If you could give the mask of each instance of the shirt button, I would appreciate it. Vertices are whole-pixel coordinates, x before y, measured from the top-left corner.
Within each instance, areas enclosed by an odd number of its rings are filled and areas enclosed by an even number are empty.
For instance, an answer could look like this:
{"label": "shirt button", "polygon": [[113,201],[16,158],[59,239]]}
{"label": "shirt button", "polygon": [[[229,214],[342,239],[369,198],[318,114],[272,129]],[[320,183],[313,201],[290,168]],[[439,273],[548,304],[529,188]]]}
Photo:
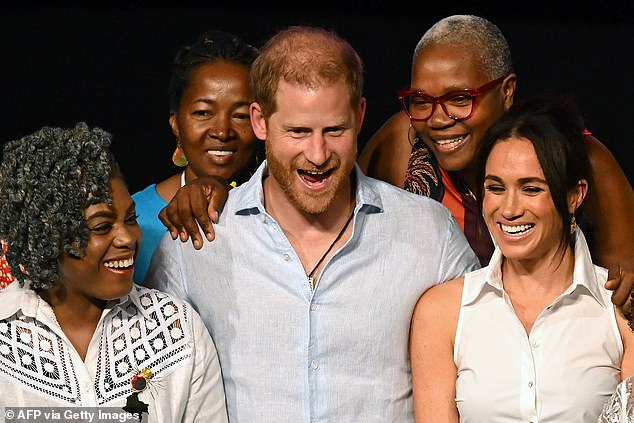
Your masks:
{"label": "shirt button", "polygon": [[290,259],[290,255],[286,253],[283,256],[283,257],[285,261],[289,261]]}
{"label": "shirt button", "polygon": [[539,343],[537,341],[533,341],[532,346],[534,347],[532,348],[537,348],[539,347]]}
{"label": "shirt button", "polygon": [[259,217],[259,218],[261,222],[265,222],[266,220],[266,216],[264,214],[260,214]]}
{"label": "shirt button", "polygon": [[318,369],[318,367],[319,367],[317,362],[313,360],[314,361],[311,361],[310,367],[314,370]]}
{"label": "shirt button", "polygon": [[532,381],[528,383],[528,387],[531,388],[533,387],[533,382]]}
{"label": "shirt button", "polygon": [[311,311],[315,311],[318,307],[317,305],[313,303],[313,304],[310,305],[310,309]]}

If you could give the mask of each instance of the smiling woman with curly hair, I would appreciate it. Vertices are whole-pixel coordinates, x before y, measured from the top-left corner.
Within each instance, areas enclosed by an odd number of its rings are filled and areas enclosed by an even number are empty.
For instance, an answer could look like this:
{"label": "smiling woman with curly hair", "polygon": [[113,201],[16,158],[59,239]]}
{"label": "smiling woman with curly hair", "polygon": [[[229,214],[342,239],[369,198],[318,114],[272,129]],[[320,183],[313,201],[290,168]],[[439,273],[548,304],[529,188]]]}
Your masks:
{"label": "smiling woman with curly hair", "polygon": [[[80,124],[70,131],[46,127],[35,133],[18,140],[8,142],[5,147],[4,162],[0,168],[0,235],[11,242],[11,249],[6,254],[11,269],[17,269],[21,265],[27,272],[33,289],[48,289],[58,277],[58,258],[63,252],[80,259],[84,255],[89,234],[84,217],[84,209],[92,204],[112,202],[108,186],[111,173],[121,176],[108,149],[111,141],[110,134],[98,128],[91,130],[84,124]],[[27,276],[19,271],[14,271],[16,279],[23,281]]]}
{"label": "smiling woman with curly hair", "polygon": [[80,122],[72,129],[46,127],[32,134],[6,144],[0,171],[0,238],[9,243],[6,257],[17,281],[0,291],[0,407],[114,407],[132,412],[146,412],[150,422],[181,421],[227,422],[225,400],[215,347],[199,316],[190,305],[158,291],[134,285],[132,279],[137,251],[141,241],[141,232],[137,224],[135,206],[110,150],[111,134]]}

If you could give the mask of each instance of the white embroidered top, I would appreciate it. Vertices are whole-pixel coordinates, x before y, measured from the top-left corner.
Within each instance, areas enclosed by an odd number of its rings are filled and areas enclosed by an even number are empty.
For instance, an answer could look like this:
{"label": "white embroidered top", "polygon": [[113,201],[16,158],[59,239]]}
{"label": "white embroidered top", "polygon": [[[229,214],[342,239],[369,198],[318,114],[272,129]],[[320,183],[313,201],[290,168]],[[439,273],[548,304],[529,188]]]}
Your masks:
{"label": "white embroidered top", "polygon": [[634,422],[634,393],[633,388],[634,376],[630,376],[619,384],[616,390],[604,407],[598,423],[630,423]]}
{"label": "white embroidered top", "polygon": [[216,350],[212,340],[196,311],[187,303],[159,291],[137,286],[128,295],[110,303],[103,313],[83,361],[59,326],[51,307],[32,290],[15,283],[0,291],[0,410],[4,416],[4,407],[124,407],[131,392],[131,380],[141,369],[148,368],[153,374],[146,389],[138,394],[139,400],[149,405],[148,422],[208,422],[219,423],[227,421],[224,392]]}

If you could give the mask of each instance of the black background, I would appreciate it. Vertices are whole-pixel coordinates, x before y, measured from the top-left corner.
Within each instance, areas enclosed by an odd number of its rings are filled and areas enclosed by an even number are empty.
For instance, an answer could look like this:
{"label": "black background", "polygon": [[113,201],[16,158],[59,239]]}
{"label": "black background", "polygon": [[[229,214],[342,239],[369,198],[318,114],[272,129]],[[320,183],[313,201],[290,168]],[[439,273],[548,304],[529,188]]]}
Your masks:
{"label": "black background", "polygon": [[412,51],[421,35],[438,19],[456,13],[476,14],[489,19],[498,25],[509,41],[518,77],[518,99],[534,95],[544,90],[555,90],[572,96],[578,103],[590,130],[611,149],[630,180],[634,182],[634,160],[630,153],[634,137],[634,17],[630,0],[583,7],[576,3],[528,2],[519,5],[472,1],[466,6],[418,1],[297,2],[293,4],[269,2],[211,2],[138,3],[134,5],[110,4],[106,6],[52,5],[4,6],[0,18],[0,37],[2,121],[0,128],[0,142],[21,137],[46,125],[72,126],[77,120],[102,127],[115,135],[113,149],[126,175],[132,193],[177,171],[171,163],[174,140],[168,125],[167,86],[173,57],[181,46],[192,43],[200,32],[210,29],[226,29],[259,48],[275,31],[293,24],[320,25],[334,30],[350,42],[364,60],[368,108],[358,150],[391,114],[399,110],[395,97],[396,90],[408,85]]}

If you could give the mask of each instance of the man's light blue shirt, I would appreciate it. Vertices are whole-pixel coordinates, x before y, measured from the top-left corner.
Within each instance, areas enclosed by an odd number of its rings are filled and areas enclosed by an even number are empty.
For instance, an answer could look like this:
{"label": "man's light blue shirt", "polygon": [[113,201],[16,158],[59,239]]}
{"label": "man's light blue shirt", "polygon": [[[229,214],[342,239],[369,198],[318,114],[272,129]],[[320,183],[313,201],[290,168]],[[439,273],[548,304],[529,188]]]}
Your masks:
{"label": "man's light blue shirt", "polygon": [[431,286],[477,268],[479,263],[459,227],[447,209],[439,203],[367,177],[356,168],[356,202],[351,239],[325,264],[316,288],[312,291],[300,260],[279,225],[264,209],[262,181],[267,172],[265,161],[248,182],[231,191],[216,228],[216,239],[197,251],[190,245],[165,235],[154,256],[146,281],[150,286],[176,295],[192,303],[209,329],[217,348],[224,380],[230,422],[399,422],[414,422],[408,345],[411,314],[420,295]]}

